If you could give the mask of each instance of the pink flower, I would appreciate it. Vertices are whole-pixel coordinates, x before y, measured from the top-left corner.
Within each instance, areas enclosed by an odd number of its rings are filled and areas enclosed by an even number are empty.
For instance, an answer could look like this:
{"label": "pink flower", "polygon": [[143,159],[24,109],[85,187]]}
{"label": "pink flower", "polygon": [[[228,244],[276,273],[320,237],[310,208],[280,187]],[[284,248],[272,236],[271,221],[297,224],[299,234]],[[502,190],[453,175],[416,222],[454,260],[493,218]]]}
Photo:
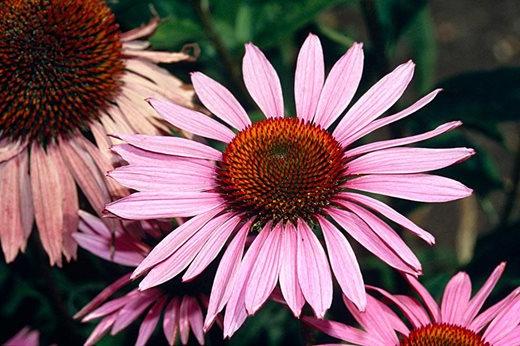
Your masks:
{"label": "pink flower", "polygon": [[[142,27],[122,34],[112,13],[103,0],[68,1],[4,0],[0,6],[0,107],[0,239],[6,262],[12,262],[20,251],[24,251],[34,220],[38,228],[41,242],[52,264],[62,265],[62,254],[68,261],[75,258],[77,247],[71,236],[78,226],[78,194],[76,184],[97,212],[101,211],[112,195],[123,196],[127,194],[119,185],[105,181],[105,172],[112,169],[109,147],[118,141],[107,137],[108,132],[157,134],[168,128],[158,119],[143,97],[164,97],[189,107],[193,93],[185,88],[182,82],[156,65],[160,62],[172,62],[191,59],[188,54],[149,51],[149,43],[141,39],[153,33],[158,24],[157,18]],[[83,134],[85,130],[94,138],[99,149]]]}
{"label": "pink flower", "polygon": [[4,343],[2,344],[5,346],[39,346],[39,332],[32,330],[28,327],[24,327],[15,335]]}
{"label": "pink flower", "polygon": [[366,311],[361,313],[349,302],[345,300],[347,307],[361,327],[360,329],[348,326],[334,321],[320,320],[310,317],[303,317],[305,322],[329,335],[355,345],[408,346],[434,345],[483,346],[511,346],[520,345],[520,287],[515,290],[505,298],[480,313],[483,305],[504,271],[505,263],[501,263],[493,272],[478,292],[471,298],[471,281],[466,273],[460,272],[451,279],[446,286],[440,307],[426,289],[413,277],[407,274],[407,279],[420,298],[421,302],[412,297],[403,295],[393,295],[381,289],[367,286],[371,290],[382,295],[385,299],[397,307],[406,318],[407,325],[390,306],[369,295]]}
{"label": "pink flower", "polygon": [[[169,344],[174,345],[178,334],[182,344],[187,344],[189,338],[190,328],[200,345],[204,344],[203,311],[207,308],[208,300],[207,295],[197,292],[196,286],[185,284],[179,284],[168,289],[154,288],[143,290],[134,289],[128,290],[127,286],[131,284],[130,273],[120,278],[100,292],[93,300],[77,313],[74,317],[86,322],[101,318],[101,320],[91,334],[85,344],[94,345],[108,332],[114,335],[122,331],[144,314],[144,318],[141,323],[136,345],[144,345],[148,342],[163,313],[162,329]],[[98,256],[116,263],[135,267],[145,256],[150,248],[139,238],[146,235],[156,237],[162,233],[161,223],[128,223],[124,226],[118,225],[112,230],[100,219],[85,212],[80,212],[80,231],[73,235],[80,246]],[[120,292],[126,288],[126,293]]]}
{"label": "pink flower", "polygon": [[[168,122],[188,132],[224,143],[224,152],[188,139],[139,135],[119,135],[127,143],[114,148],[129,164],[110,173],[120,184],[140,191],[106,206],[107,211],[123,218],[138,219],[177,217],[193,217],[158,244],[133,273],[133,277],[148,273],[140,285],[143,290],[165,282],[184,272],[183,281],[189,281],[201,273],[226,246],[216,274],[210,299],[206,324],[227,305],[223,334],[230,336],[243,322],[247,315],[255,313],[267,299],[278,283],[285,299],[295,315],[299,316],[303,305],[308,302],[318,317],[323,317],[332,300],[332,272],[346,296],[362,311],[366,305],[366,295],[359,266],[351,246],[341,229],[389,265],[413,275],[421,273],[421,266],[417,258],[396,232],[379,215],[402,225],[432,245],[434,237],[385,204],[359,192],[369,192],[421,202],[445,202],[469,196],[471,190],[457,181],[426,173],[468,159],[475,151],[465,148],[435,149],[402,147],[408,144],[431,138],[459,126],[460,122],[445,123],[434,130],[410,137],[382,141],[351,148],[353,142],[374,130],[405,117],[424,106],[433,99],[439,90],[433,92],[396,114],[378,118],[401,97],[412,77],[414,65],[410,62],[401,65],[378,82],[354,103],[340,120],[340,116],[354,96],[362,74],[363,52],[361,44],[354,44],[334,66],[325,80],[322,46],[316,36],[309,35],[298,56],[295,83],[296,117],[284,117],[284,106],[280,83],[275,70],[256,46],[248,43],[243,63],[244,82],[251,95],[268,119],[253,124],[243,108],[227,89],[202,73],[191,74],[195,92],[201,101],[220,121],[169,102],[153,99],[148,101]],[[242,258],[248,234],[257,236]],[[324,242],[317,237],[320,227]]]}

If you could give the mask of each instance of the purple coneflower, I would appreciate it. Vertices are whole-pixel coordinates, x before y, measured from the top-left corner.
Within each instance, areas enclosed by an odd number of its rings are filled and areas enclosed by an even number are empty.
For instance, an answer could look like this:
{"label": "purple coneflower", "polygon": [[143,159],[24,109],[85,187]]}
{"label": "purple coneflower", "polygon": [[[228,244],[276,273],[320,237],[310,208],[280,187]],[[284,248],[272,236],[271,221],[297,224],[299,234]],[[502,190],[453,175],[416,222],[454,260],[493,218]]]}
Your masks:
{"label": "purple coneflower", "polygon": [[[188,54],[148,51],[148,42],[139,40],[152,33],[158,24],[157,19],[142,27],[122,34],[113,14],[102,0],[2,0],[0,4],[0,239],[6,262],[12,262],[19,252],[24,250],[35,219],[42,244],[50,259],[51,264],[61,265],[63,254],[68,261],[76,256],[76,245],[71,236],[78,224],[78,197],[77,184],[95,210],[100,212],[113,194],[123,194],[116,185],[105,180],[104,173],[111,169],[109,147],[113,143],[106,135],[113,132],[158,134],[165,125],[156,118],[143,98],[151,96],[163,97],[188,106],[193,95],[179,80],[157,66],[157,62],[172,62],[190,59]],[[95,137],[99,150],[88,138]]]}
{"label": "purple coneflower", "polygon": [[426,288],[413,277],[407,276],[411,285],[422,301],[406,295],[393,295],[379,288],[366,287],[380,294],[406,318],[407,323],[388,305],[369,295],[368,303],[365,312],[360,312],[349,302],[345,300],[347,307],[362,328],[356,328],[332,321],[316,319],[312,317],[303,317],[304,321],[325,333],[353,345],[370,346],[374,345],[389,346],[426,346],[430,345],[477,346],[520,346],[520,288],[516,289],[505,298],[480,313],[483,305],[504,271],[505,263],[501,263],[493,272],[478,292],[471,298],[472,286],[469,276],[462,271],[450,279],[444,291],[441,304],[437,304]]}
{"label": "purple coneflower", "polygon": [[[226,144],[223,152],[190,139],[139,135],[122,135],[118,137],[128,143],[113,148],[130,164],[110,173],[120,184],[139,191],[109,205],[105,209],[118,216],[129,219],[192,217],[155,247],[134,273],[134,277],[148,272],[139,287],[146,289],[172,279],[185,270],[183,281],[191,280],[204,270],[227,244],[215,277],[205,325],[227,304],[223,333],[229,337],[242,323],[248,314],[254,314],[267,299],[277,284],[293,313],[298,316],[307,301],[318,317],[323,317],[332,300],[332,272],[346,296],[362,311],[366,305],[366,295],[360,269],[346,233],[388,264],[414,276],[421,272],[420,263],[411,250],[381,216],[402,225],[432,245],[434,237],[385,204],[363,193],[367,192],[423,202],[445,202],[469,196],[472,191],[457,181],[428,173],[467,159],[475,152],[467,148],[429,149],[403,146],[434,137],[459,126],[461,122],[452,122],[418,135],[352,147],[352,143],[370,132],[407,116],[430,102],[440,90],[434,91],[399,113],[380,118],[401,96],[412,78],[414,66],[410,61],[401,65],[374,85],[352,105],[340,120],[341,115],[353,98],[362,75],[363,53],[362,44],[354,44],[334,66],[325,80],[322,46],[316,36],[309,35],[298,56],[295,80],[296,117],[285,117],[281,87],[277,74],[262,52],[252,44],[248,44],[243,62],[243,72],[245,85],[267,119],[253,123],[239,103],[225,87],[201,73],[194,73],[191,78],[199,100],[219,119],[211,119],[203,114],[163,100],[149,99],[150,104],[168,121],[183,130]],[[242,258],[248,234],[256,236]]]}

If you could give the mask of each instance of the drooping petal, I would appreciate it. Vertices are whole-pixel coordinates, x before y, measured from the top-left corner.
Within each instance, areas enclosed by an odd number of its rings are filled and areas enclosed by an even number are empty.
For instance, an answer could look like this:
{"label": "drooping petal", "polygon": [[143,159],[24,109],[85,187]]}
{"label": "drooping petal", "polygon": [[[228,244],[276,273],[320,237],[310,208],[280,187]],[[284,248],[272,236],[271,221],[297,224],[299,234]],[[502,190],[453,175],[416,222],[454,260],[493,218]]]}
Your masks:
{"label": "drooping petal", "polygon": [[155,265],[165,260],[175,252],[189,239],[205,225],[210,220],[216,216],[223,209],[215,208],[205,213],[195,216],[178,227],[170,233],[158,244],[154,247],[150,253],[141,263],[136,269],[132,275],[132,280],[138,276]]}
{"label": "drooping petal", "polygon": [[123,42],[127,42],[135,40],[144,37],[152,35],[158,26],[160,22],[160,17],[154,16],[149,22],[139,27],[122,33],[121,35],[121,39]]}
{"label": "drooping petal", "polygon": [[182,299],[179,310],[179,327],[181,343],[185,346],[188,342],[189,336],[189,313],[190,297],[185,295]]}
{"label": "drooping petal", "polygon": [[134,135],[128,135],[120,134],[116,137],[136,147],[146,150],[162,154],[166,154],[184,157],[212,160],[220,160],[222,153],[215,149],[204,144],[188,139],[176,137],[160,136]]}
{"label": "drooping petal", "polygon": [[119,310],[118,314],[111,331],[111,334],[114,335],[120,332],[128,326],[133,322],[151,305],[162,295],[159,291],[151,291],[151,290],[145,293],[142,293],[137,297],[128,302],[123,308]]}
{"label": "drooping petal", "polygon": [[369,333],[359,329],[351,327],[341,323],[329,320],[319,319],[307,316],[304,316],[302,319],[304,322],[321,331],[335,338],[340,339],[344,341],[353,343],[357,345],[378,345],[381,341],[380,339],[372,337]]}
{"label": "drooping petal", "polygon": [[265,115],[269,118],[272,117],[283,117],[284,113],[284,105],[282,91],[280,81],[276,72],[273,67],[259,48],[250,43],[245,45],[246,51],[243,61],[243,76],[245,84],[251,96]]}
{"label": "drooping petal", "polygon": [[473,149],[465,148],[434,149],[424,148],[410,148],[403,147],[399,148],[392,148],[379,150],[366,154],[351,161],[347,165],[347,174],[357,175],[358,174],[396,174],[417,173],[426,172],[443,168],[465,160],[476,153]]}
{"label": "drooping petal", "polygon": [[341,142],[350,135],[358,131],[363,128],[386,111],[401,97],[412,78],[414,69],[414,64],[410,61],[399,66],[393,71],[385,76],[367,91],[348,111],[333,132],[334,137]]}
{"label": "drooping petal", "polygon": [[364,205],[378,212],[387,218],[408,229],[430,244],[434,244],[435,240],[433,236],[428,232],[424,230],[415,224],[404,216],[393,209],[389,206],[377,200],[367,196],[355,193],[345,192],[339,195],[340,197],[345,198]]}
{"label": "drooping petal", "polygon": [[208,222],[201,228],[175,252],[171,256],[155,266],[139,284],[139,289],[144,290],[156,286],[173,278],[185,269],[192,262],[196,255],[200,252],[202,248],[219,227],[224,223],[230,219],[233,215],[229,214],[223,214],[214,218]]}
{"label": "drooping petal", "polygon": [[432,322],[439,322],[440,324],[441,318],[441,314],[439,306],[426,288],[418,281],[416,277],[408,274],[404,274],[406,279],[419,296],[424,303],[430,314]]}
{"label": "drooping petal", "polygon": [[253,265],[246,287],[245,296],[245,306],[249,314],[254,314],[262,305],[267,299],[275,287],[277,282],[280,269],[280,251],[282,243],[282,230],[280,225],[276,225],[273,229],[269,230],[268,235],[260,250],[256,260]]}
{"label": "drooping petal", "polygon": [[172,346],[174,345],[178,330],[179,317],[180,299],[177,297],[173,297],[169,304],[166,307],[164,311],[163,322],[163,331],[169,345]]}
{"label": "drooping petal", "polygon": [[397,121],[401,119],[406,117],[422,108],[432,101],[441,90],[442,89],[436,89],[420,99],[410,106],[399,112],[393,115],[387,116],[380,119],[376,119],[364,127],[353,133],[348,134],[347,133],[345,139],[340,143],[345,147],[362,137],[384,126]]}
{"label": "drooping petal", "polygon": [[339,231],[335,226],[324,218],[320,216],[318,220],[324,235],[331,266],[335,276],[345,296],[353,302],[359,310],[363,311],[366,307],[366,294],[363,279],[359,265],[353,250],[348,241]]}
{"label": "drooping petal", "polygon": [[297,60],[294,91],[295,95],[296,113],[297,117],[306,121],[311,121],[315,114],[324,81],[324,61],[322,48],[319,38],[313,34],[309,34],[302,46],[299,53]]}
{"label": "drooping petal", "polygon": [[318,318],[323,318],[325,314],[332,302],[332,293],[333,293],[331,273],[325,252],[319,241],[307,224],[299,219],[297,226],[298,241],[297,258],[297,266],[298,280],[303,294],[307,302],[310,304]]}
{"label": "drooping petal", "polygon": [[200,72],[196,72],[191,75],[192,82],[197,95],[203,104],[214,114],[230,125],[239,130],[242,130],[252,124],[246,112],[229,90],[214,80]]}
{"label": "drooping petal", "polygon": [[324,128],[328,128],[339,116],[346,108],[352,99],[357,89],[362,76],[364,55],[363,53],[362,44],[354,43],[350,49],[340,58],[332,68],[325,82],[318,104],[315,117],[314,122],[320,125]]}
{"label": "drooping petal", "polygon": [[136,220],[152,219],[195,216],[209,211],[221,206],[224,202],[219,193],[207,192],[138,192],[106,205],[106,210],[122,218]]}
{"label": "drooping petal", "polygon": [[147,343],[153,332],[158,323],[159,319],[161,315],[162,309],[166,301],[166,297],[161,297],[152,307],[147,313],[139,329],[138,337],[136,341],[136,346],[143,346]]}
{"label": "drooping petal", "polygon": [[346,156],[351,157],[378,150],[411,144],[433,138],[458,127],[462,125],[462,122],[458,121],[453,121],[439,126],[433,130],[420,134],[406,137],[402,138],[386,140],[374,142],[357,147],[346,151]]}
{"label": "drooping petal", "polygon": [[186,297],[188,300],[188,318],[190,325],[191,329],[197,340],[200,345],[204,344],[203,320],[203,315],[200,307],[198,302],[197,302],[196,298],[190,296]]}
{"label": "drooping petal", "polygon": [[279,278],[280,286],[283,297],[291,310],[296,317],[299,317],[302,309],[305,303],[305,299],[302,292],[298,281],[297,270],[297,253],[298,241],[296,228],[290,223],[286,224],[282,234],[283,242],[281,250],[281,264]]}
{"label": "drooping petal", "polygon": [[182,278],[183,281],[189,281],[201,273],[217,256],[241,220],[239,216],[233,216],[213,231],[211,241],[205,243],[202,248],[186,271]]}
{"label": "drooping petal", "polygon": [[460,325],[462,323],[464,315],[470,299],[471,293],[471,282],[469,276],[463,272],[459,272],[458,274],[452,277],[446,286],[444,292],[441,305],[441,321],[444,323]]}
{"label": "drooping petal", "polygon": [[505,337],[516,328],[517,328],[520,322],[520,297],[516,297],[511,303],[503,307],[497,315],[491,322],[488,327],[485,331],[483,335],[484,340],[488,341],[490,344],[495,345],[497,341],[499,341]]}
{"label": "drooping petal", "polygon": [[106,317],[101,320],[96,326],[88,338],[85,342],[85,346],[91,346],[96,344],[109,330],[113,325],[117,317],[117,314],[113,314],[111,315]]}
{"label": "drooping petal", "polygon": [[0,142],[0,163],[11,159],[17,155],[23,150],[27,147],[27,143],[13,142],[11,140],[7,139],[1,139]]}
{"label": "drooping petal", "polygon": [[380,238],[375,234],[365,222],[356,215],[348,211],[337,209],[331,209],[326,212],[358,242],[368,250],[385,262],[391,266],[401,271],[417,275],[417,272],[405,262]]}
{"label": "drooping petal", "polygon": [[457,181],[440,176],[425,174],[418,174],[374,175],[376,174],[363,176],[349,180],[346,185],[350,188],[409,200],[423,202],[445,202],[463,198],[471,195],[472,190]]}
{"label": "drooping petal", "polygon": [[235,135],[230,129],[211,118],[199,112],[180,106],[168,101],[164,101],[151,98],[148,101],[151,105],[162,117],[173,125],[181,129],[203,137],[215,139],[223,142],[228,143],[233,139]]}
{"label": "drooping petal", "polygon": [[239,265],[241,261],[247,236],[251,226],[252,220],[243,225],[237,234],[228,246],[220,262],[215,275],[211,292],[204,325],[204,329],[208,330],[213,322],[217,314],[222,310],[229,299],[238,273]]}

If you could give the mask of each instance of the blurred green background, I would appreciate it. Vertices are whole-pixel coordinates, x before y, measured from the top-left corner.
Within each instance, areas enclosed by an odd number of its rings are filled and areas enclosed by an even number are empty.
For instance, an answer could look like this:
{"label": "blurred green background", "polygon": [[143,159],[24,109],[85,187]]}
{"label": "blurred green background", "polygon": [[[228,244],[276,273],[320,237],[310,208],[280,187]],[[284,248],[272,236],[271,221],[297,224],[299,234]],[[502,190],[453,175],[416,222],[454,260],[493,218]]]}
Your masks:
{"label": "blurred green background", "polygon": [[[398,64],[410,58],[418,64],[414,82],[396,108],[400,108],[439,85],[445,89],[429,107],[366,140],[407,135],[431,129],[443,122],[459,119],[465,123],[463,129],[424,144],[431,147],[464,146],[477,148],[477,155],[465,163],[441,173],[458,179],[475,189],[474,196],[462,201],[437,205],[424,205],[393,200],[389,202],[436,236],[438,244],[431,249],[407,234],[403,235],[422,261],[425,274],[421,280],[440,298],[444,284],[458,270],[468,270],[477,288],[500,261],[508,261],[506,272],[489,301],[495,301],[520,284],[519,229],[520,123],[520,3],[515,0],[458,1],[384,0],[347,1],[333,0],[220,0],[216,1],[136,0],[113,0],[109,2],[123,30],[130,29],[150,20],[150,4],[164,21],[150,41],[156,49],[179,50],[187,43],[199,43],[202,53],[197,61],[168,67],[176,76],[188,81],[189,72],[199,70],[211,76],[230,88],[253,114],[255,109],[241,82],[241,61],[244,43],[251,41],[263,49],[279,73],[288,107],[292,107],[295,60],[299,47],[310,31],[321,37],[328,69],[354,41],[364,42],[366,55],[363,83],[357,95]],[[81,324],[71,320],[71,316],[108,284],[129,270],[105,262],[81,250],[77,262],[64,265],[64,269],[51,268],[33,239],[25,256],[21,256],[9,267],[0,260],[0,342],[5,340],[26,324],[41,331],[43,344],[76,345],[86,338],[95,324]],[[244,326],[230,341],[222,342],[219,328],[214,328],[206,342],[211,345],[226,343],[233,345],[256,344],[282,345],[305,344],[304,337],[309,341],[324,342],[330,340],[305,328],[280,306],[270,303]],[[359,248],[358,252],[366,283],[381,286],[393,292],[408,292],[398,274]],[[99,345],[125,345],[134,343],[139,325],[135,323],[125,333],[104,339]],[[349,319],[338,295],[328,316],[341,322]],[[158,327],[150,345],[166,344]]]}

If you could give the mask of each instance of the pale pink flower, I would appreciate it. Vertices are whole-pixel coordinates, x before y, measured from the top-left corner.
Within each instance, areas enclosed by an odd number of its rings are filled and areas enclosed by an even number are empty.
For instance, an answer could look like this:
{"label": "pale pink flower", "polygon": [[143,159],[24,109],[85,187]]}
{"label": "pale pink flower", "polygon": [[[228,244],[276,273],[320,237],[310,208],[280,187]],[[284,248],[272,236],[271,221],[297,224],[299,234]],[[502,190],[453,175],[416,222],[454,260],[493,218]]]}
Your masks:
{"label": "pale pink flower", "polygon": [[[195,92],[201,101],[220,121],[169,102],[153,99],[148,101],[170,123],[188,132],[224,143],[224,152],[188,139],[139,135],[119,135],[127,143],[114,148],[129,164],[110,173],[121,185],[140,191],[106,206],[109,212],[126,219],[143,219],[177,217],[193,217],[166,237],[137,268],[133,277],[149,272],[139,286],[146,289],[172,279],[185,270],[183,281],[192,280],[210,264],[229,241],[216,274],[210,299],[206,324],[227,305],[223,333],[229,337],[243,322],[247,315],[255,313],[267,299],[277,284],[293,313],[298,317],[305,302],[309,303],[318,317],[323,317],[332,300],[332,272],[346,296],[362,311],[366,306],[366,295],[360,269],[351,245],[340,228],[389,265],[413,275],[421,273],[421,266],[417,258],[396,232],[381,219],[380,215],[408,229],[432,245],[434,237],[385,204],[360,192],[369,192],[421,202],[445,202],[469,196],[471,190],[457,181],[427,173],[467,159],[475,151],[465,148],[431,149],[402,146],[434,137],[459,126],[460,122],[447,123],[431,131],[410,137],[382,141],[351,148],[352,143],[374,130],[405,117],[429,103],[440,90],[434,91],[407,108],[393,115],[378,118],[401,97],[412,77],[414,66],[410,61],[401,65],[378,82],[354,103],[340,120],[340,116],[354,96],[362,74],[363,52],[361,44],[354,44],[334,66],[325,80],[322,46],[317,36],[309,35],[298,56],[295,80],[296,117],[284,117],[284,106],[280,82],[274,69],[260,50],[252,44],[247,45],[242,67],[245,85],[267,119],[253,124],[240,104],[225,87],[201,73],[191,74]],[[257,236],[242,258],[248,233]],[[323,237],[321,242],[315,232],[319,226]]]}
{"label": "pale pink flower", "polygon": [[[321,320],[311,317],[303,317],[304,321],[325,333],[354,345],[370,346],[374,345],[391,346],[455,345],[460,346],[520,346],[520,287],[503,299],[480,313],[483,305],[504,271],[505,263],[501,263],[493,272],[475,295],[471,298],[472,288],[470,278],[466,273],[460,272],[449,281],[444,291],[441,304],[437,304],[426,288],[419,283],[414,277],[407,275],[408,280],[421,301],[407,295],[393,295],[381,289],[369,286],[367,288],[381,295],[391,306],[369,295],[366,311],[360,312],[345,298],[345,302],[349,310],[361,327],[357,328],[333,321]],[[404,317],[405,321],[391,308],[395,306]]]}
{"label": "pale pink flower", "polygon": [[3,343],[4,346],[39,346],[39,331],[32,330],[28,327],[23,327],[18,333],[8,340]]}
{"label": "pale pink flower", "polygon": [[[19,252],[24,250],[35,219],[43,247],[49,256],[51,264],[61,265],[63,254],[67,261],[75,257],[77,247],[71,236],[78,224],[78,186],[93,208],[99,213],[110,199],[110,195],[126,195],[121,186],[105,180],[105,172],[112,168],[109,148],[113,143],[106,133],[138,133],[157,134],[167,128],[143,99],[150,96],[164,97],[189,107],[192,94],[179,80],[156,64],[160,62],[172,62],[190,59],[188,54],[149,51],[148,42],[140,39],[152,33],[159,23],[155,18],[147,25],[122,34],[112,13],[103,0],[72,1],[68,0],[52,0],[43,2],[38,0],[3,0],[0,4],[0,239],[6,262],[12,262]],[[98,148],[87,138],[95,138]]]}
{"label": "pale pink flower", "polygon": [[[128,289],[132,282],[130,274],[126,274],[104,289],[91,301],[77,313],[74,317],[86,322],[101,318],[84,345],[94,345],[108,332],[114,335],[122,331],[139,318],[144,315],[137,338],[136,345],[146,345],[163,314],[162,323],[163,332],[169,344],[174,345],[178,334],[182,345],[188,344],[190,329],[200,345],[204,344],[203,318],[203,310],[207,309],[208,299],[206,294],[196,292],[196,287],[188,284],[179,284],[167,289],[160,288],[153,288],[141,291],[136,288]],[[79,231],[73,235],[79,246],[102,258],[119,264],[136,267],[149,251],[149,246],[139,239],[146,236],[157,238],[163,234],[165,225],[161,222],[133,222],[121,224],[109,228],[102,220],[88,213],[80,211]]]}

